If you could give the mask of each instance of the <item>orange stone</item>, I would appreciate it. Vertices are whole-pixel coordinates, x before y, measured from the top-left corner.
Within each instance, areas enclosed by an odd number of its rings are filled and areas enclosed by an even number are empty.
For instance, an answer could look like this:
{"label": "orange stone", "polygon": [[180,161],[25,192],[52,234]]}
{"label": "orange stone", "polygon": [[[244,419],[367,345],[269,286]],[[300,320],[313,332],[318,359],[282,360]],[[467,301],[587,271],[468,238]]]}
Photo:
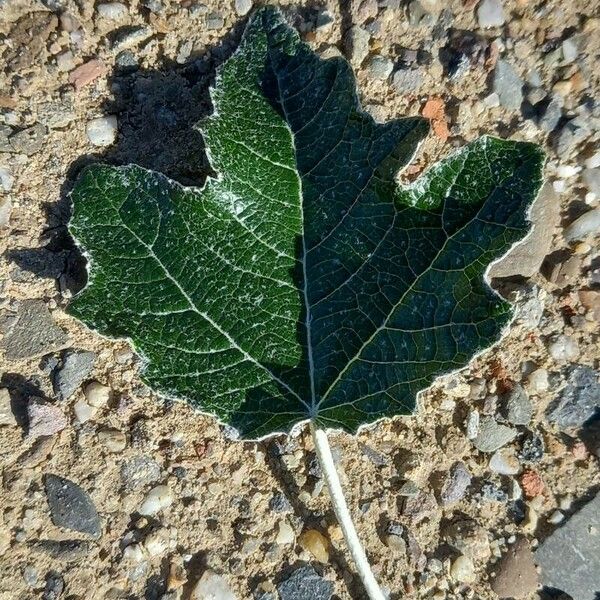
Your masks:
{"label": "orange stone", "polygon": [[99,59],[93,59],[76,68],[69,74],[69,82],[73,84],[76,90],[78,91],[98,78],[106,73],[107,69],[103,62]]}
{"label": "orange stone", "polygon": [[521,484],[526,497],[529,498],[533,498],[542,494],[545,487],[545,485],[539,473],[533,470],[528,470],[523,473],[521,480]]}

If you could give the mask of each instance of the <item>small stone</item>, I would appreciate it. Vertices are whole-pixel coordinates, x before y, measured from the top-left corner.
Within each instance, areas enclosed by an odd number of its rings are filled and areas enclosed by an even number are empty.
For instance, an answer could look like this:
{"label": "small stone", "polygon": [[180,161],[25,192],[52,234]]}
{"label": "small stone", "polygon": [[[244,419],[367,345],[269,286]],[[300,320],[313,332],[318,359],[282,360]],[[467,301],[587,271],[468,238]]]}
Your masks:
{"label": "small stone", "polygon": [[345,39],[345,45],[349,60],[354,67],[359,67],[369,54],[369,47],[370,35],[368,32],[357,25],[355,25],[348,30]]}
{"label": "small stone", "polygon": [[204,572],[204,573],[193,589],[190,596],[190,600],[237,600],[236,596],[225,578],[209,569]]}
{"label": "small stone", "polygon": [[109,2],[107,3],[101,3],[96,6],[96,12],[100,18],[117,21],[124,19],[128,14],[128,9],[125,4],[118,2]]}
{"label": "small stone", "polygon": [[9,392],[7,389],[2,388],[0,391],[0,426],[16,426],[17,422],[11,407],[11,400]]}
{"label": "small stone", "polygon": [[89,495],[80,486],[69,480],[49,473],[45,478],[45,490],[53,522],[56,526],[92,535],[97,538],[101,536],[101,524],[95,507]]}
{"label": "small stone", "polygon": [[112,42],[111,46],[114,51],[119,52],[132,48],[151,37],[153,32],[149,27],[143,26],[136,27],[120,30]]}
{"label": "small stone", "polygon": [[523,99],[522,87],[523,83],[511,64],[504,60],[498,60],[494,69],[493,82],[493,90],[498,96],[500,105],[510,110],[519,110]]}
{"label": "small stone", "polygon": [[288,512],[292,510],[292,507],[289,501],[283,493],[278,492],[270,499],[269,504],[269,508],[273,511],[279,513]]}
{"label": "small stone", "polygon": [[548,351],[550,355],[555,361],[562,362],[573,362],[579,357],[580,353],[579,347],[576,338],[562,334],[552,339],[552,340],[548,345]]}
{"label": "small stone", "polygon": [[88,122],[86,126],[86,133],[89,141],[92,144],[99,147],[103,147],[113,144],[116,138],[118,129],[117,118],[114,114],[109,116],[96,118]]}
{"label": "small stone", "polygon": [[109,452],[116,453],[120,453],[126,448],[127,442],[127,437],[123,432],[113,428],[107,428],[98,432],[98,439],[102,445],[104,445]]}
{"label": "small stone", "polygon": [[488,502],[505,503],[508,501],[508,494],[500,487],[495,482],[487,481],[482,484],[481,490],[481,495],[484,500]]}
{"label": "small stone", "polygon": [[59,600],[64,589],[64,581],[61,575],[56,571],[50,571],[46,578],[46,583],[42,595],[42,600]]}
{"label": "small stone", "polygon": [[223,16],[219,13],[215,12],[210,12],[206,17],[206,25],[208,30],[218,30],[224,27],[224,20]]}
{"label": "small stone", "polygon": [[164,9],[163,3],[159,0],[143,0],[142,5],[153,13],[156,14],[160,14]]}
{"label": "small stone", "polygon": [[[3,196],[5,197],[0,197],[0,227],[5,228],[9,226],[10,222],[10,217],[12,210],[12,203],[9,197]],[[5,181],[2,177],[1,171],[0,173],[0,178],[4,187],[4,181]]]}
{"label": "small stone", "polygon": [[374,55],[367,61],[366,67],[369,73],[374,79],[385,80],[389,77],[393,70],[393,62],[387,57],[379,55]]}
{"label": "small stone", "polygon": [[571,242],[583,239],[592,234],[597,234],[600,230],[600,208],[596,208],[585,213],[565,228],[563,235],[566,241]]}
{"label": "small stone", "polygon": [[555,510],[549,517],[547,520],[549,524],[557,525],[564,521],[564,515],[561,511],[557,510]]}
{"label": "small stone", "polygon": [[28,432],[27,437],[34,440],[43,436],[50,436],[58,433],[67,427],[68,421],[62,410],[58,406],[45,402],[42,398],[31,397],[27,405],[28,425]]}
{"label": "small stone", "polygon": [[90,551],[90,545],[88,542],[79,540],[63,540],[59,541],[53,540],[42,540],[34,542],[27,548],[33,553],[45,555],[56,560],[67,563],[71,563],[80,561],[86,557]]}
{"label": "small stone", "polygon": [[475,409],[470,411],[467,417],[465,426],[466,432],[466,437],[471,440],[475,439],[478,435],[480,423],[480,416],[479,412]]}
{"label": "small stone", "polygon": [[541,584],[549,588],[559,589],[575,599],[582,600],[593,600],[597,591],[600,590],[600,493],[595,497],[544,540],[535,553],[535,558],[541,569]]}
{"label": "small stone", "polygon": [[54,437],[41,437],[34,442],[31,447],[20,456],[18,460],[19,466],[25,469],[29,468],[33,468],[46,461],[54,446],[56,441]]}
{"label": "small stone", "polygon": [[523,440],[521,449],[518,455],[520,462],[528,464],[536,463],[540,461],[544,455],[545,447],[543,439],[540,435],[534,434],[530,434]]}
{"label": "small stone", "polygon": [[240,16],[244,16],[249,13],[252,8],[253,0],[235,0],[234,6],[236,14]]}
{"label": "small stone", "polygon": [[277,587],[280,600],[330,600],[333,593],[333,582],[327,580],[318,575],[312,566],[307,565],[298,568],[285,580],[280,583]]}
{"label": "small stone", "polygon": [[0,167],[0,186],[3,191],[7,192],[11,191],[14,183],[14,178],[8,168],[4,167]]}
{"label": "small stone", "polygon": [[531,470],[526,470],[521,477],[521,486],[527,498],[534,498],[541,495],[543,493],[545,486],[541,477],[537,471]]}
{"label": "small stone", "polygon": [[420,70],[407,68],[398,69],[393,75],[392,80],[392,86],[397,92],[401,94],[415,92],[421,87],[422,81],[422,75]]}
{"label": "small stone", "polygon": [[312,529],[307,529],[298,537],[298,542],[301,547],[312,555],[318,561],[325,564],[329,562],[329,542],[323,534],[316,530]]}
{"label": "small stone", "polygon": [[548,372],[545,368],[536,369],[529,374],[527,378],[527,382],[528,388],[531,393],[536,394],[542,393],[548,390],[549,386]]}
{"label": "small stone", "polygon": [[74,69],[69,76],[69,82],[74,85],[77,92],[94,81],[103,75],[107,73],[107,68],[101,59],[92,59]]}
{"label": "small stone", "polygon": [[75,68],[74,55],[70,50],[59,54],[56,58],[58,70],[64,72],[69,72]]}
{"label": "small stone", "polygon": [[293,544],[295,540],[295,534],[293,529],[289,523],[285,519],[278,524],[278,532],[276,538],[276,543],[280,545]]}
{"label": "small stone", "polygon": [[500,449],[495,452],[490,459],[489,467],[492,471],[502,475],[513,475],[519,473],[520,469],[520,465],[518,460],[513,451],[508,449]]}
{"label": "small stone", "polygon": [[36,153],[42,148],[46,134],[46,128],[39,122],[12,135],[9,140],[13,151],[30,156]]}
{"label": "small stone", "polygon": [[122,482],[126,490],[130,491],[134,490],[138,490],[149,484],[157,482],[160,478],[161,474],[160,468],[157,462],[148,456],[140,455],[127,460],[122,464],[120,474]]}
{"label": "small stone", "polygon": [[335,21],[334,15],[330,10],[323,9],[319,11],[316,20],[316,31],[325,33],[330,31]]}
{"label": "small stone", "polygon": [[162,528],[160,529],[156,529],[148,534],[144,541],[144,548],[148,555],[153,557],[156,556],[160,556],[164,555],[169,546],[169,541],[167,532]]}
{"label": "small stone", "polygon": [[502,397],[501,404],[501,412],[503,417],[510,423],[514,425],[527,425],[531,420],[533,413],[533,407],[525,390],[518,383],[509,392]]}
{"label": "small stone", "polygon": [[78,424],[83,424],[87,422],[95,416],[96,409],[83,400],[78,400],[73,407],[76,420]]}
{"label": "small stone", "polygon": [[159,485],[150,490],[146,496],[138,512],[142,515],[147,516],[154,516],[158,513],[171,505],[173,501],[173,497],[170,488],[165,485]]}
{"label": "small stone", "polygon": [[392,533],[388,533],[384,536],[383,540],[386,546],[392,550],[397,557],[402,557],[406,555],[406,543],[402,536]]}
{"label": "small stone", "polygon": [[[582,179],[584,184],[591,194],[594,194],[595,197],[600,197],[600,168],[588,168],[583,171],[582,175]],[[600,228],[600,217],[596,218],[597,225],[594,229],[593,227],[591,232],[597,233]]]}
{"label": "small stone", "polygon": [[83,380],[87,378],[93,368],[96,358],[95,352],[81,351],[69,351],[62,357],[62,364],[59,369],[55,370],[53,376],[53,386],[55,392],[61,400],[68,399],[79,387]]}
{"label": "small stone", "polygon": [[600,406],[600,385],[597,372],[592,368],[581,365],[576,365],[569,372],[567,379],[567,384],[560,394],[556,402],[551,405],[547,413],[549,421],[556,423],[560,430],[565,430],[579,428],[587,421],[592,418]]}
{"label": "small stone", "polygon": [[501,27],[505,22],[505,16],[501,0],[482,0],[479,4],[477,10],[477,18],[479,27],[486,28]]}
{"label": "small stone", "polygon": [[536,592],[538,585],[538,576],[532,552],[526,539],[520,537],[514,544],[510,546],[497,565],[496,574],[492,581],[492,588],[499,598],[514,598],[518,599],[528,597]]}
{"label": "small stone", "polygon": [[475,581],[475,571],[473,562],[468,556],[460,556],[452,562],[450,573],[451,577],[457,582],[468,583]]}
{"label": "small stone", "polygon": [[484,417],[481,421],[478,436],[472,441],[476,448],[482,452],[491,453],[512,441],[517,435],[517,431],[510,427],[497,423],[493,417]]}
{"label": "small stone", "polygon": [[453,465],[445,482],[440,496],[442,505],[446,506],[453,503],[457,502],[463,498],[471,482],[471,474],[462,462],[458,462]]}
{"label": "small stone", "polygon": [[561,47],[563,58],[563,62],[567,64],[573,62],[577,59],[578,55],[578,49],[576,43],[573,38],[566,38],[562,43]]}
{"label": "small stone", "polygon": [[110,388],[96,381],[90,383],[85,387],[84,394],[89,405],[95,408],[101,408],[106,406],[110,398]]}

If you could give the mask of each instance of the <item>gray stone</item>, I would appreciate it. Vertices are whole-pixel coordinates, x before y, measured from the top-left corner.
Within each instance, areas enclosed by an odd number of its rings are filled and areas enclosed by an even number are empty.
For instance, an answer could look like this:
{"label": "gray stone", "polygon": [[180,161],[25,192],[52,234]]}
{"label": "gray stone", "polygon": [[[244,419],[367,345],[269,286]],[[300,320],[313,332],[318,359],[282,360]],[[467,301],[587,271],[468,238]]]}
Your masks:
{"label": "gray stone", "polygon": [[552,404],[547,414],[549,421],[555,423],[562,430],[581,427],[587,420],[591,418],[600,407],[600,384],[598,380],[598,373],[590,367],[582,365],[576,365],[570,370],[567,380],[567,385],[561,392],[556,403]]}
{"label": "gray stone", "polygon": [[161,0],[143,0],[142,5],[152,12],[156,14],[160,14],[164,10],[164,6]]}
{"label": "gray stone", "polygon": [[47,576],[45,586],[42,595],[42,600],[59,600],[64,589],[64,580],[60,573],[54,571],[50,571]]}
{"label": "gray stone", "polygon": [[60,129],[66,127],[76,119],[76,115],[73,103],[69,98],[65,98],[60,101],[53,101],[42,104],[38,110],[38,117],[41,123],[50,129]]}
{"label": "gray stone", "polygon": [[206,25],[208,30],[216,30],[221,29],[224,25],[224,19],[222,15],[216,12],[212,12],[206,16]]}
{"label": "gray stone", "polygon": [[538,126],[543,130],[549,133],[553,131],[557,126],[560,120],[564,104],[563,98],[559,95],[553,95],[550,99],[548,103],[544,108],[538,119]]}
{"label": "gray stone", "polygon": [[367,64],[367,68],[370,75],[374,78],[380,80],[387,80],[393,69],[393,62],[387,57],[379,55],[374,55],[369,60]]}
{"label": "gray stone", "polygon": [[505,22],[505,16],[501,0],[482,0],[477,8],[477,19],[480,27],[484,28],[501,27]]}
{"label": "gray stone", "polygon": [[119,52],[136,46],[150,37],[153,32],[148,26],[138,26],[136,27],[130,28],[123,30],[119,30],[116,36],[113,40],[111,46],[113,50]]}
{"label": "gray stone", "polygon": [[421,87],[422,81],[422,75],[420,70],[405,68],[397,70],[393,75],[392,80],[392,87],[399,93],[409,93],[417,91]]}
{"label": "gray stone", "polygon": [[600,168],[588,168],[583,171],[582,175],[582,179],[587,189],[598,197],[600,197]]}
{"label": "gray stone", "polygon": [[87,492],[70,480],[51,474],[47,474],[44,480],[45,490],[53,522],[56,526],[88,534],[96,538],[101,536],[101,523],[95,506]]}
{"label": "gray stone", "polygon": [[10,142],[10,138],[13,132],[12,128],[8,125],[0,123],[0,152],[12,152],[12,148]]}
{"label": "gray stone", "polygon": [[533,225],[533,229],[527,237],[498,262],[493,265],[490,270],[490,277],[509,277],[518,275],[527,278],[531,277],[538,272],[543,261],[551,249],[555,229],[559,222],[560,214],[560,204],[559,199],[551,184],[546,182],[541,189],[537,199],[532,206],[530,215]]}
{"label": "gray stone", "polygon": [[36,439],[40,437],[50,436],[60,432],[67,427],[68,421],[62,410],[56,405],[46,402],[42,398],[32,397],[28,402],[27,406],[28,426],[28,439]]}
{"label": "gray stone", "polygon": [[60,368],[54,371],[53,378],[54,391],[61,400],[68,399],[77,389],[83,381],[88,377],[92,370],[96,359],[96,353],[87,351],[69,351],[64,354]]}
{"label": "gray stone", "polygon": [[568,242],[580,240],[593,233],[600,231],[600,208],[595,208],[595,209],[588,211],[579,217],[564,229],[563,236]]}
{"label": "gray stone", "polygon": [[[5,192],[9,192],[12,188],[14,183],[14,177],[11,172],[7,167],[0,166],[0,189]],[[0,217],[0,225],[2,220],[2,217]]]}
{"label": "gray stone", "polygon": [[445,506],[457,502],[463,498],[471,482],[472,477],[471,474],[462,462],[457,462],[452,467],[447,478],[440,495],[442,505]]}
{"label": "gray stone", "polygon": [[318,575],[312,566],[307,565],[297,569],[285,580],[277,586],[280,600],[329,600],[333,592],[333,583]]}
{"label": "gray stone", "polygon": [[361,64],[369,54],[369,45],[370,35],[367,31],[356,25],[348,30],[345,39],[345,44],[348,57],[349,60],[354,67],[360,66]]}
{"label": "gray stone", "polygon": [[17,422],[11,407],[11,400],[10,395],[8,390],[3,388],[4,389],[0,389],[0,426],[16,426]]}
{"label": "gray stone", "polygon": [[511,391],[504,395],[501,400],[501,408],[502,416],[510,423],[514,425],[527,425],[531,420],[533,413],[533,407],[527,393],[521,385],[516,384]]}
{"label": "gray stone", "polygon": [[520,78],[511,64],[504,60],[498,60],[493,75],[493,91],[497,94],[501,106],[511,110],[517,110],[520,108],[523,98],[522,88],[523,84]]}
{"label": "gray stone", "polygon": [[409,24],[412,26],[425,26],[433,24],[433,16],[429,13],[427,11],[420,0],[412,0],[409,4],[407,9]]}
{"label": "gray stone", "polygon": [[481,418],[478,436],[472,441],[476,448],[482,452],[491,453],[495,451],[513,440],[517,435],[517,431],[512,428],[496,422],[494,418],[488,416]]}
{"label": "gray stone", "polygon": [[541,583],[548,587],[558,589],[568,594],[575,600],[595,600],[600,589],[600,493],[542,543],[535,554],[535,558],[541,569]]}
{"label": "gray stone", "polygon": [[193,600],[236,600],[236,597],[225,577],[209,569],[207,569],[194,587],[189,598]]}
{"label": "gray stone", "polygon": [[235,0],[234,7],[237,15],[241,16],[245,16],[251,9],[253,4],[253,0]]}
{"label": "gray stone", "polygon": [[21,301],[17,307],[15,316],[6,327],[4,331],[5,336],[2,342],[2,346],[5,350],[5,356],[7,360],[19,360],[33,358],[63,349],[68,345],[69,341],[67,334],[55,324],[45,304],[39,299]]}
{"label": "gray stone", "polygon": [[158,481],[161,475],[160,466],[150,457],[143,455],[139,455],[127,460],[122,464],[120,473],[122,482],[126,490],[138,490]]}
{"label": "gray stone", "polygon": [[46,555],[53,559],[68,563],[81,561],[89,554],[91,549],[89,542],[80,540],[40,540],[28,545],[28,550],[36,554]]}
{"label": "gray stone", "polygon": [[593,133],[584,117],[575,117],[563,125],[555,139],[555,148],[558,155],[567,155],[573,149],[588,138]]}
{"label": "gray stone", "polygon": [[37,123],[32,126],[22,130],[14,134],[10,137],[10,145],[15,152],[29,156],[34,154],[40,150],[43,144],[46,133],[46,129],[41,123]]}

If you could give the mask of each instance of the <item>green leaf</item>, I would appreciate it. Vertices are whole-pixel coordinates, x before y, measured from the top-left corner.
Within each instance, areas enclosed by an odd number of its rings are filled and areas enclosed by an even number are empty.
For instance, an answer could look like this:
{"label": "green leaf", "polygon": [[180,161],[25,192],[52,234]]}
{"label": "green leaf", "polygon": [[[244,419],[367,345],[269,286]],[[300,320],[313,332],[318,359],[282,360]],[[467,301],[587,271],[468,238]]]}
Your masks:
{"label": "green leaf", "polygon": [[91,166],[83,172],[72,194],[74,212],[69,228],[89,260],[89,284],[70,304],[69,312],[105,336],[130,338],[145,361],[144,380],[163,395],[183,399],[239,429],[243,436],[256,437],[287,429],[306,418],[351,431],[378,418],[413,412],[417,394],[443,373],[463,367],[477,353],[497,341],[511,317],[510,307],[485,284],[485,269],[528,232],[527,212],[540,187],[543,155],[535,145],[483,137],[432,168],[411,186],[398,186],[394,177],[410,160],[429,127],[423,119],[408,118],[377,125],[359,106],[352,71],[343,58],[320,60],[284,22],[278,11],[266,7],[253,15],[236,54],[220,68],[212,95],[215,111],[201,126],[216,176],[201,189],[183,187],[161,175],[136,167]]}

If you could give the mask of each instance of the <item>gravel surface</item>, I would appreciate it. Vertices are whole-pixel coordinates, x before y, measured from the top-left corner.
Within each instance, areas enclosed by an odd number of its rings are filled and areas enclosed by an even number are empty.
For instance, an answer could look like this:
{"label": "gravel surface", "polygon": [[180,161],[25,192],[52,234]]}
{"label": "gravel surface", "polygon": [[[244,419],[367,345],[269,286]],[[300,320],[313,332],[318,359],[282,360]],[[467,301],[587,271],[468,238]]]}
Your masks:
{"label": "gravel surface", "polygon": [[[0,0],[0,467],[0,599],[130,599],[177,600],[218,598],[277,600],[364,598],[330,505],[308,433],[254,443],[233,442],[212,418],[156,396],[139,381],[140,362],[125,342],[102,339],[65,314],[66,303],[85,283],[85,261],[72,246],[65,227],[69,213],[68,193],[81,167],[92,162],[135,163],[160,171],[185,184],[200,184],[209,171],[201,135],[192,126],[210,111],[208,88],[216,67],[235,49],[253,0],[152,0],[96,3],[71,0]],[[312,2],[280,3],[306,41],[324,57],[346,54],[356,71],[363,105],[378,120],[422,113],[432,119],[433,133],[402,177],[412,179],[430,164],[483,133],[540,143],[547,152],[546,186],[532,212],[536,236],[491,270],[495,289],[517,303],[517,317],[503,341],[460,373],[444,379],[423,395],[417,416],[383,421],[356,436],[336,434],[331,439],[351,509],[377,576],[392,598],[491,599],[506,594],[545,598],[537,583],[552,580],[536,562],[536,549],[543,544],[546,565],[560,552],[561,537],[553,534],[574,518],[573,530],[586,520],[577,513],[600,487],[599,383],[600,262],[598,253],[600,176],[600,70],[600,17],[596,0],[526,2],[522,0],[373,0]],[[594,600],[591,582],[568,582],[582,600]],[[511,586],[519,576],[526,584],[516,591]],[[595,553],[592,540],[580,552]]]}

